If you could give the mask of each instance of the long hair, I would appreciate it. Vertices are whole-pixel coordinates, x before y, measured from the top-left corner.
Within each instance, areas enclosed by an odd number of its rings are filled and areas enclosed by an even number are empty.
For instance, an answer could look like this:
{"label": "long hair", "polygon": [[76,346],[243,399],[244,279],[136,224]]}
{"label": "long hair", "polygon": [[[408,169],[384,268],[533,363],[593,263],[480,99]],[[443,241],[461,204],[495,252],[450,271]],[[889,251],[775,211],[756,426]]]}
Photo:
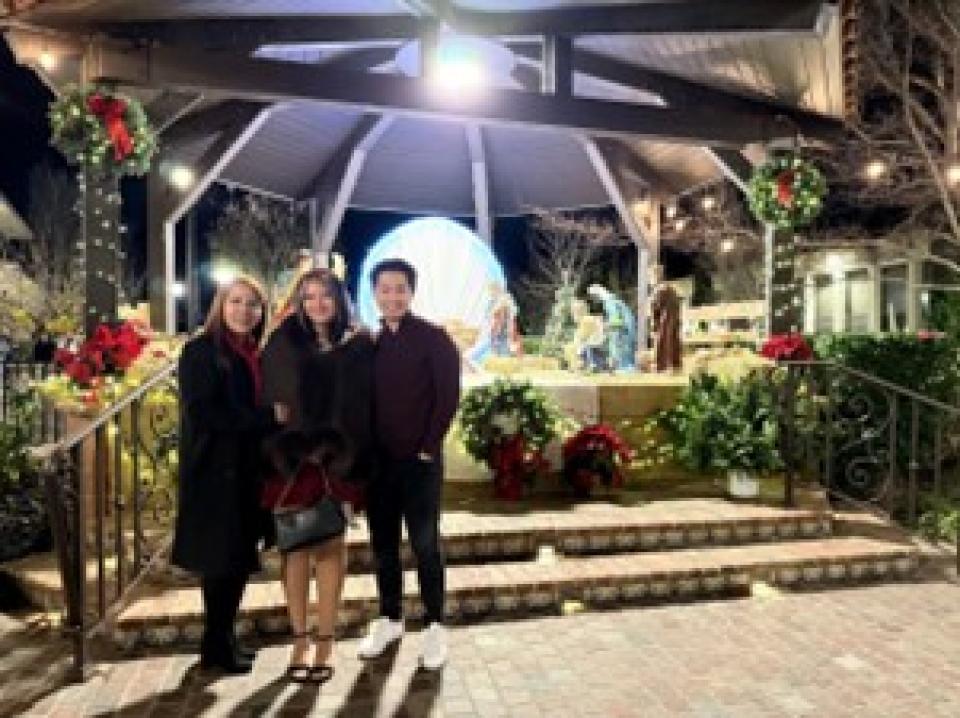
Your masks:
{"label": "long hair", "polygon": [[268,306],[265,292],[259,283],[251,277],[244,275],[240,275],[220,287],[217,292],[209,310],[204,324],[203,331],[212,337],[221,353],[225,349],[226,337],[229,331],[225,323],[223,316],[224,305],[228,294],[235,287],[239,285],[247,286],[257,297],[262,307],[262,315],[260,320],[253,329],[252,335],[258,347],[262,342],[267,321]]}
{"label": "long hair", "polygon": [[304,332],[315,342],[317,338],[317,333],[313,323],[307,315],[304,306],[304,296],[307,284],[316,283],[321,285],[324,291],[334,299],[335,311],[328,328],[328,338],[334,344],[340,343],[351,322],[350,306],[345,287],[339,278],[330,270],[321,268],[308,271],[301,275],[297,283],[292,299],[292,310]]}

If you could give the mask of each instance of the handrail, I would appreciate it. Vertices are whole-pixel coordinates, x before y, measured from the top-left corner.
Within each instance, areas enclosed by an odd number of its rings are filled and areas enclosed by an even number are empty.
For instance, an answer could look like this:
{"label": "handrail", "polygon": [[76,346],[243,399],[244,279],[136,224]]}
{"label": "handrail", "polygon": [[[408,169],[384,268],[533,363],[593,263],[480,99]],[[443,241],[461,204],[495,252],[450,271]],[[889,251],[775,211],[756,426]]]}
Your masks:
{"label": "handrail", "polygon": [[901,394],[932,407],[948,412],[956,416],[960,416],[960,407],[952,406],[941,402],[902,386],[888,381],[876,376],[848,366],[834,360],[799,360],[797,361],[787,361],[782,363],[792,366],[830,366],[884,388]]}
{"label": "handrail", "polygon": [[165,380],[176,370],[177,362],[171,361],[148,380],[129,393],[123,396],[120,400],[98,415],[90,424],[57,442],[47,449],[52,452],[67,450],[79,443],[107,423],[117,415],[152,389]]}

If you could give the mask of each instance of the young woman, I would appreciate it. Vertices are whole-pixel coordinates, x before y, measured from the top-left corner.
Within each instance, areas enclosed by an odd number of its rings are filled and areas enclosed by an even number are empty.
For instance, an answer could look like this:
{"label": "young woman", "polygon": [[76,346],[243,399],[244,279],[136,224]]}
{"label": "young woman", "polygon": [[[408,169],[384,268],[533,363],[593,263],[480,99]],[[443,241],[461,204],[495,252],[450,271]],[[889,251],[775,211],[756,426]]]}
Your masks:
{"label": "young woman", "polygon": [[259,403],[261,381],[258,352],[265,321],[265,302],[262,290],[250,279],[240,277],[218,291],[202,332],[185,344],[178,365],[181,410],[179,499],[172,556],[173,563],[200,575],[204,609],[204,633],[201,644],[201,666],[219,668],[232,674],[250,671],[253,655],[238,648],[233,625],[248,578],[259,566],[257,545],[269,523],[259,502],[263,476],[259,447],[264,437],[287,419],[288,410],[281,405],[264,407]]}
{"label": "young woman", "polygon": [[[271,510],[311,506],[327,495],[344,504],[348,516],[361,503],[365,486],[373,471],[373,441],[372,394],[374,344],[370,334],[351,325],[349,308],[345,290],[338,278],[329,270],[311,270],[303,275],[296,286],[291,313],[271,335],[263,353],[264,398],[290,407],[290,420],[285,430],[268,441],[268,453],[281,457],[282,470],[268,480],[263,493],[263,505]],[[287,674],[293,681],[323,683],[333,676],[333,668],[328,664],[333,650],[335,625],[346,564],[345,541],[342,535],[320,544],[285,553],[282,557],[282,578],[294,640]],[[307,620],[311,562],[315,564],[317,584],[316,633],[308,633]],[[321,454],[327,457],[322,469],[315,457]],[[308,657],[312,636],[314,647],[312,661]]]}

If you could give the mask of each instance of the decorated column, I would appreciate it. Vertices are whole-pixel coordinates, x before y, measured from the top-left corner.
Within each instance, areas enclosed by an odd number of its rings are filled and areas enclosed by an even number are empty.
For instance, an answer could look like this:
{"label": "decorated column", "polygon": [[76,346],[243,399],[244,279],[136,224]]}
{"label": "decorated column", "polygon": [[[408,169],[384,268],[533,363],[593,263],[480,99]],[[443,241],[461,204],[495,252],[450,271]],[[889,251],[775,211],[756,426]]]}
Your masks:
{"label": "decorated column", "polygon": [[823,177],[815,166],[791,152],[776,155],[756,170],[748,185],[748,198],[752,214],[764,224],[767,316],[767,334],[772,335],[800,332],[803,328],[803,292],[802,277],[796,276],[797,229],[811,223],[820,212],[827,187]]}
{"label": "decorated column", "polygon": [[82,233],[76,250],[82,255],[85,275],[84,323],[86,334],[90,336],[98,324],[116,322],[123,261],[122,230],[120,219],[121,198],[119,185],[122,175],[144,175],[156,150],[156,137],[140,104],[108,88],[69,88],[50,108],[51,142],[71,163],[80,166]]}

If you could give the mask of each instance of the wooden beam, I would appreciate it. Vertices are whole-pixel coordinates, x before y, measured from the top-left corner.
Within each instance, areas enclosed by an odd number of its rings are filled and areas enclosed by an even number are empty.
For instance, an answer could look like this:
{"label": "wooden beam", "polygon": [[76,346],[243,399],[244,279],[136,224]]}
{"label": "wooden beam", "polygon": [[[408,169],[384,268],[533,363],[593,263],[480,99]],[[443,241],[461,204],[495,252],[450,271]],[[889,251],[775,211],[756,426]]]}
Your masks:
{"label": "wooden beam", "polygon": [[356,123],[333,151],[330,156],[314,177],[306,183],[298,194],[299,200],[308,200],[312,198],[319,198],[331,193],[336,189],[353,153],[361,144],[383,116],[377,113],[366,113]]}
{"label": "wooden beam", "polygon": [[[466,34],[509,37],[540,35],[628,34],[635,35],[658,34],[814,35],[818,30],[823,0],[739,0],[733,5],[727,0],[689,0],[680,3],[662,0],[632,4],[575,6],[504,12],[471,11],[451,6],[444,18],[454,30]],[[314,15],[275,17],[219,17],[87,22],[48,20],[50,25],[88,35],[101,34],[114,37],[209,49],[243,49],[273,43],[340,42],[386,39],[404,40],[420,36],[425,17],[405,14],[381,15]]]}
{"label": "wooden beam", "polygon": [[222,132],[235,124],[238,116],[250,114],[266,107],[266,103],[257,103],[240,100],[225,100],[198,111],[183,115],[169,125],[163,136],[163,147],[175,152],[176,147]]}
{"label": "wooden beam", "polygon": [[573,71],[572,60],[573,46],[572,39],[568,36],[561,36],[551,35],[544,38],[541,51],[542,57],[541,92],[566,97],[572,96],[573,78]]}
{"label": "wooden beam", "polygon": [[481,126],[472,123],[465,125],[466,136],[471,163],[471,173],[477,234],[491,247],[493,246],[493,218],[490,207],[490,190],[489,175]]}
{"label": "wooden beam", "polygon": [[202,52],[152,47],[119,51],[100,44],[97,52],[91,53],[93,76],[103,81],[206,92],[220,92],[250,100],[307,100],[418,115],[581,131],[598,136],[647,137],[663,141],[701,145],[736,146],[792,135],[793,130],[767,116],[732,112],[721,113],[712,107],[679,110],[588,98],[543,96],[516,90],[488,88],[473,95],[445,94],[419,79],[373,73],[327,73],[315,67]]}
{"label": "wooden beam", "polygon": [[748,183],[753,171],[753,166],[747,158],[740,151],[721,147],[705,147],[704,151],[708,154],[727,179],[733,182],[742,192],[746,192]]}
{"label": "wooden beam", "polygon": [[[782,118],[784,122],[791,123],[806,136],[827,139],[839,137],[843,130],[842,121],[761,97],[754,97],[723,90],[654,69],[645,67],[580,48],[574,48],[572,64],[574,71],[623,86],[659,95],[670,107],[698,109],[706,107],[716,111],[765,116],[773,119]],[[519,56],[534,62],[540,60],[539,53],[527,44],[511,45],[512,51]]]}
{"label": "wooden beam", "polygon": [[344,215],[359,179],[369,152],[394,120],[391,116],[381,116],[374,121],[358,140],[352,150],[339,184],[331,202],[327,204],[322,219],[319,248],[321,252],[331,252]]}
{"label": "wooden beam", "polygon": [[200,94],[191,92],[187,93],[165,90],[145,107],[145,111],[153,126],[158,133],[162,133],[179,119],[191,112],[203,98]]}

